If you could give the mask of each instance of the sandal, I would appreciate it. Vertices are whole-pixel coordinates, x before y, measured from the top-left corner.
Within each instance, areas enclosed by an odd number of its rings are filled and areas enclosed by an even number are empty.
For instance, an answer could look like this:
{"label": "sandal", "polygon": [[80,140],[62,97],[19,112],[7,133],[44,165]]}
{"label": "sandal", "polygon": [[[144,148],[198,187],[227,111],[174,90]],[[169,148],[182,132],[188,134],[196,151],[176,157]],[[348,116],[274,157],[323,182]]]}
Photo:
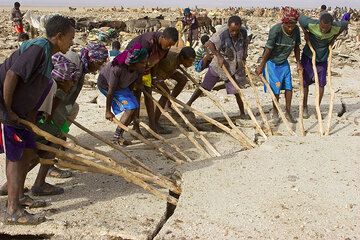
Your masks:
{"label": "sandal", "polygon": [[126,146],[131,145],[131,141],[125,140],[124,138],[120,137],[119,138],[115,137],[112,139],[112,142],[117,145],[122,145]]}
{"label": "sandal", "polygon": [[25,209],[20,209],[15,212],[16,213],[10,214],[6,212],[5,211],[4,220],[4,224],[9,225],[36,225],[46,221],[46,218],[44,216],[37,214],[31,214],[24,210]]}
{"label": "sandal", "polygon": [[63,170],[58,168],[54,166],[52,166],[48,171],[47,176],[55,178],[68,178],[72,177],[72,172],[68,170]]}
{"label": "sandal", "polygon": [[[8,194],[8,193],[7,189],[1,189],[0,192],[0,196],[7,196]],[[29,190],[29,188],[25,187],[24,186],[23,193],[27,193]]]}
{"label": "sandal", "polygon": [[60,187],[55,186],[48,183],[46,183],[41,186],[42,187],[37,187],[33,186],[31,189],[33,195],[36,196],[45,196],[56,195],[63,194],[64,193],[64,189]]}
{"label": "sandal", "polygon": [[46,205],[48,204],[44,201],[42,200],[38,200],[32,199],[30,196],[26,195],[22,196],[24,197],[19,198],[19,204],[24,207],[33,208],[40,208],[48,206]]}

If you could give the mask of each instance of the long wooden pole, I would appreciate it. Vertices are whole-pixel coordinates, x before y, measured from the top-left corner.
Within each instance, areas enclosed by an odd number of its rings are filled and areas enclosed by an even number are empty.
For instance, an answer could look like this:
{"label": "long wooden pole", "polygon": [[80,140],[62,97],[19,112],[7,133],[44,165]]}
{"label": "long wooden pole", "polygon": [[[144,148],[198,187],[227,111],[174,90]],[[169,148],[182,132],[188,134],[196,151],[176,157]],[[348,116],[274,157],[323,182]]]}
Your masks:
{"label": "long wooden pole", "polygon": [[112,167],[107,167],[100,164],[87,159],[82,158],[70,153],[62,151],[52,147],[39,143],[37,143],[37,148],[41,150],[51,152],[61,156],[67,157],[77,161],[87,166],[97,168],[104,171],[108,171],[114,175],[120,176],[129,182],[139,186],[148,191],[159,198],[165,200],[171,204],[176,205],[178,200],[161,192],[157,189],[146,183],[144,181],[137,177],[126,169],[120,166]]}
{"label": "long wooden pole", "polygon": [[[125,167],[120,166],[118,162],[111,158],[95,152],[84,148],[75,144],[67,142],[50,134],[45,131],[44,131],[39,128],[34,124],[20,118],[19,122],[24,125],[31,129],[32,131],[38,135],[43,137],[47,140],[53,143],[64,147],[70,149],[74,151],[94,158],[100,160],[106,164],[111,165],[109,166],[114,167],[122,169],[122,171],[127,171]],[[173,183],[168,181],[163,181],[170,185],[174,185]],[[72,155],[71,159],[76,159],[77,155]]]}
{"label": "long wooden pole", "polygon": [[315,104],[319,126],[319,133],[321,137],[324,133],[323,122],[321,114],[320,106],[319,85],[319,81],[316,64],[316,53],[310,41],[307,41],[307,43],[312,53],[312,66],[314,75],[315,83],[315,96],[316,96],[315,100]]}
{"label": "long wooden pole", "polygon": [[[54,164],[61,167],[79,171],[84,172],[89,172],[103,174],[110,175],[114,175],[112,171],[107,170],[94,167],[87,166],[74,163],[72,159],[62,157],[58,157],[58,159],[44,159],[40,158],[39,160],[41,164],[53,165]],[[167,188],[169,187],[166,185],[159,179],[158,178],[143,174],[137,172],[129,171],[130,172],[137,177],[147,182],[155,183],[156,184],[162,187]],[[173,188],[176,192],[181,193],[181,190],[177,188]]]}
{"label": "long wooden pole", "polygon": [[328,120],[325,135],[329,135],[330,132],[332,115],[334,103],[335,93],[332,82],[331,68],[332,62],[332,45],[330,45],[329,48],[328,64],[327,69],[327,79],[329,84],[330,90],[330,100],[329,107]]}
{"label": "long wooden pole", "polygon": [[281,108],[273,92],[271,89],[269,82],[263,77],[265,76],[260,75],[260,77],[262,81],[266,86],[275,105],[282,120],[286,126],[288,130],[291,135],[296,135],[296,134],[292,129],[290,125],[290,124],[286,118],[286,117]]}
{"label": "long wooden pole", "polygon": [[203,155],[207,157],[211,157],[207,151],[200,145],[194,137],[189,134],[189,132],[188,132],[178,124],[176,120],[167,112],[161,106],[153,97],[153,96],[145,91],[144,90],[144,94],[151,98],[154,103],[163,115],[170,121],[179,129],[181,133],[185,135],[194,145]]}
{"label": "long wooden pole", "polygon": [[[240,141],[241,143],[248,142],[244,145],[251,146],[249,143],[252,142],[233,122],[221,104],[216,97],[213,96],[209,91],[205,89],[199,84],[196,81],[186,70],[181,67],[180,66],[180,70],[185,74],[185,76],[193,82],[209,99],[213,101],[213,102],[219,109],[222,113],[228,123],[233,130],[234,131],[239,135],[242,140]],[[201,117],[206,120],[204,117],[207,115],[203,114]],[[185,108],[190,109],[185,106],[181,104],[180,105]],[[223,128],[219,128],[225,131],[226,132]],[[210,123],[214,125],[216,124],[214,124],[208,121]],[[252,144],[254,148],[254,146],[256,145]],[[189,106],[188,106],[188,107],[192,108]],[[191,108],[190,111],[192,111]]]}
{"label": "long wooden pole", "polygon": [[212,145],[200,132],[194,125],[190,123],[190,122],[187,118],[176,105],[171,99],[169,99],[170,94],[168,94],[164,88],[162,86],[158,85],[157,84],[157,88],[161,90],[163,95],[168,98],[171,103],[174,104],[173,107],[177,114],[182,118],[185,123],[194,133],[199,138],[200,138],[205,145],[211,153],[212,156],[215,157],[221,156],[221,155]]}
{"label": "long wooden pole", "polygon": [[95,138],[99,140],[120,152],[130,159],[130,163],[131,163],[136,166],[131,166],[133,167],[138,166],[138,168],[136,168],[136,171],[141,172],[150,176],[155,176],[163,180],[163,181],[167,181],[170,185],[173,182],[168,178],[164,176],[155,173],[155,171],[147,166],[145,164],[138,160],[129,153],[123,148],[121,146],[117,145],[97,134],[91,131],[74,120],[68,120],[79,128]]}
{"label": "long wooden pole", "polygon": [[130,133],[132,135],[140,140],[140,141],[156,150],[158,150],[165,156],[179,164],[181,164],[185,162],[171,153],[167,151],[162,147],[156,143],[150,141],[145,138],[140,134],[126,126],[118,120],[115,118],[113,118],[113,122],[116,124],[125,131]]}
{"label": "long wooden pole", "polygon": [[169,98],[177,104],[188,110],[198,116],[202,118],[208,122],[219,128],[230,135],[235,139],[239,141],[241,145],[242,145],[247,149],[255,148],[256,144],[250,140],[247,136],[240,131],[241,132],[229,128],[223,124],[209,117],[205,114],[191,107],[177,99],[170,96]]}
{"label": "long wooden pole", "polygon": [[254,93],[255,98],[256,102],[259,112],[264,124],[267,131],[269,135],[273,135],[273,133],[270,125],[267,119],[266,115],[263,110],[260,100],[258,92],[255,86],[254,81],[251,75],[251,73],[246,64],[244,62],[245,70],[245,71],[248,76],[250,84]]}
{"label": "long wooden pole", "polygon": [[300,93],[299,111],[300,125],[300,131],[302,136],[305,136],[304,121],[303,115],[304,113],[304,103],[303,105],[304,97],[304,85],[303,74],[303,70],[300,70],[299,73],[299,81],[300,87],[299,85]]}
{"label": "long wooden pole", "polygon": [[267,139],[267,136],[263,131],[261,127],[257,121],[253,113],[247,100],[246,100],[244,95],[241,89],[238,85],[237,83],[230,74],[228,70],[224,64],[222,67],[222,68],[225,73],[225,74],[229,80],[233,85],[236,89],[241,98],[245,108],[247,111],[250,117],[253,122],[255,127],[262,137],[264,137],[264,139]]}
{"label": "long wooden pole", "polygon": [[165,138],[158,134],[154,131],[146,124],[142,122],[139,122],[139,125],[149,132],[151,134],[157,139],[161,141],[164,144],[168,145],[173,148],[177,152],[184,157],[186,161],[191,162],[192,162],[191,158],[186,155],[181,149],[174,144],[171,143],[165,139]]}

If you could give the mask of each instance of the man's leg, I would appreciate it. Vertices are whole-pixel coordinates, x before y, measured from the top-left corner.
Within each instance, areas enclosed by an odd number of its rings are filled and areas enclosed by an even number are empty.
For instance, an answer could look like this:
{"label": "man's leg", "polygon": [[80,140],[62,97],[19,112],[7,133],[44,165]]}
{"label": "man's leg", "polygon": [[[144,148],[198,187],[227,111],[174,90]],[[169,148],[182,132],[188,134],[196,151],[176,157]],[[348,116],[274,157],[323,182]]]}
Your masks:
{"label": "man's leg", "polygon": [[246,115],[243,102],[239,94],[237,94],[239,93],[235,94],[235,96],[240,112],[240,118],[245,119],[249,117]]}
{"label": "man's leg", "polygon": [[29,169],[29,163],[31,160],[30,158],[33,154],[34,150],[30,149],[24,149],[23,155],[20,160],[14,161],[7,159],[6,162],[6,170],[8,190],[8,199],[5,219],[6,223],[17,224],[38,224],[45,221],[45,218],[38,215],[30,214],[23,210],[23,209],[20,205],[19,196],[23,194],[23,189],[26,176]]}
{"label": "man's leg", "polygon": [[[140,106],[139,107],[139,108],[135,109],[135,112],[133,114],[133,128],[137,133],[142,134],[140,130],[139,122],[140,108]],[[134,94],[137,100],[137,101],[139,104],[139,106],[141,102],[141,92],[142,94],[141,90],[134,90]]]}
{"label": "man's leg", "polygon": [[285,90],[285,94],[286,110],[286,116],[289,122],[290,121],[292,123],[296,123],[296,122],[293,117],[291,113],[291,108],[292,94],[292,90]]}
{"label": "man's leg", "polygon": [[[122,115],[120,119],[120,121],[123,125],[128,126],[133,120],[134,116],[136,112],[136,109],[132,109],[134,110],[125,110]],[[123,129],[118,126],[114,134],[114,141],[118,141],[116,142],[122,145],[129,145],[132,143],[129,141],[124,139],[123,135],[124,131]]]}
{"label": "man's leg", "polygon": [[[152,98],[146,95],[144,95],[144,99],[147,112],[149,120],[149,127],[156,132],[157,132],[155,121],[154,104]],[[145,87],[145,91],[151,96],[152,95],[152,91],[150,87]]]}
{"label": "man's leg", "polygon": [[[159,108],[157,107],[155,107],[155,122],[156,126],[158,126],[158,122],[160,118],[161,114],[161,112]],[[168,98],[162,95],[159,100],[158,102],[162,108],[165,108],[167,101],[168,103]],[[159,85],[163,88],[164,88],[166,92],[170,94],[170,90],[165,83],[166,82],[162,82],[157,85]]]}
{"label": "man's leg", "polygon": [[319,104],[320,106],[324,93],[325,87],[320,87],[319,85]]}
{"label": "man's leg", "polygon": [[186,104],[189,106],[191,106],[194,101],[202,95],[202,91],[198,88],[197,88],[190,98]]}
{"label": "man's leg", "polygon": [[304,86],[304,95],[303,104],[304,108],[303,117],[304,119],[308,119],[310,117],[308,107],[308,98],[309,90],[309,86]]}

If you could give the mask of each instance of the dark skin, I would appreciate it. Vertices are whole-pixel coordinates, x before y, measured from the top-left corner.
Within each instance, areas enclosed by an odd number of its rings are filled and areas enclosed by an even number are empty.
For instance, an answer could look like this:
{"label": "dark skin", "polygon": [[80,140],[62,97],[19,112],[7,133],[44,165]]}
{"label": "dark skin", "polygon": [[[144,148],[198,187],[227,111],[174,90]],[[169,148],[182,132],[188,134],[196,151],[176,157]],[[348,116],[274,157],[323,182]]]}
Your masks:
{"label": "dark skin", "polygon": [[[24,183],[29,167],[33,161],[37,158],[35,153],[33,149],[25,149],[21,161],[12,161],[11,159],[7,159],[6,164],[6,169],[8,192],[8,197],[7,214],[13,214],[20,209],[19,202],[19,197],[23,196],[23,191]],[[3,92],[5,109],[6,109],[9,121],[13,123],[18,124],[19,118],[17,114],[12,111],[13,94],[19,80],[19,76],[16,75],[13,71],[9,70],[6,75],[4,82]],[[59,33],[52,37],[48,38],[48,39],[52,45],[52,55],[60,51],[61,52],[66,53],[70,47],[73,43],[73,39],[75,34],[75,29],[71,28],[65,33]],[[34,122],[34,118],[36,111],[34,110],[32,114],[29,114],[27,120]]]}
{"label": "dark skin", "polygon": [[[112,102],[114,97],[114,93],[117,89],[117,85],[113,84],[111,84],[110,86],[109,84],[108,94],[106,98],[106,109],[105,118],[110,121],[112,121],[115,117],[113,113],[111,111]],[[135,109],[131,110],[125,110],[122,115],[120,121],[122,123],[126,126],[130,124],[134,117],[134,115],[136,111]],[[128,66],[128,70],[132,72],[144,70],[146,66],[146,61],[142,61],[142,62],[131,64]]]}
{"label": "dark skin", "polygon": [[[38,174],[33,186],[46,192],[51,191],[53,186],[45,182],[46,178],[46,177],[49,170],[53,165],[47,165],[41,164]],[[67,94],[76,83],[75,81],[67,80],[66,80],[62,82],[57,82],[58,88],[62,90]],[[96,73],[105,62],[106,61],[100,61],[98,62],[90,62],[89,65],[89,70],[88,68],[89,73]],[[58,106],[60,104],[61,100],[55,97],[53,104],[52,110],[53,114],[56,111],[54,111]],[[55,156],[51,155],[48,155],[47,158],[52,158]],[[47,120],[50,121],[52,118],[52,114]],[[52,146],[57,148],[59,146]]]}
{"label": "dark skin", "polygon": [[[260,64],[256,70],[256,75],[261,75],[265,66],[265,65],[269,58],[271,54],[272,50],[268,48],[265,48],[265,51],[262,57],[262,60]],[[285,90],[286,111],[287,114],[291,116],[291,109],[292,91],[290,90]],[[282,24],[282,28],[285,33],[291,36],[296,26],[296,22],[291,22],[289,23],[284,23]],[[295,59],[296,59],[298,71],[300,72],[302,70],[302,66],[300,62],[300,48],[297,44],[294,48]],[[279,101],[280,94],[276,94],[276,99]],[[277,114],[277,110],[274,104],[273,109]]]}
{"label": "dark skin", "polygon": [[[173,75],[169,77],[177,81],[176,85],[175,85],[173,90],[172,90],[170,95],[175,98],[179,95],[184,88],[187,82],[187,78],[182,74],[179,72],[175,71]],[[178,66],[182,65],[186,68],[188,68],[192,66],[196,58],[192,58],[186,59],[179,55],[178,58],[179,65]],[[159,108],[156,108],[155,113],[155,123],[157,128],[159,127],[158,124],[159,119],[161,115],[161,112]],[[159,103],[163,109],[168,103],[168,99],[164,96],[161,96],[159,100]],[[158,84],[166,90],[166,92],[170,93],[170,90],[165,83],[166,82],[159,82]]]}
{"label": "dark skin", "polygon": [[[153,131],[158,132],[155,122],[154,105],[152,99],[148,96],[144,94],[144,100],[147,112],[149,119],[149,126]],[[177,43],[173,41],[173,40],[165,38],[164,36],[160,36],[158,40],[158,43],[163,50],[168,50]],[[138,123],[139,115],[139,110],[138,108],[135,112],[134,121],[134,129],[139,133],[141,133]],[[144,86],[141,91],[146,91],[148,94],[152,95],[152,88],[150,87]],[[141,93],[142,92],[138,90],[134,92],[134,93],[138,101],[139,103],[140,101]],[[154,65],[150,66],[146,66],[147,69],[152,69],[154,66],[157,62]],[[161,60],[160,58],[159,61]]]}
{"label": "dark skin", "polygon": [[[308,116],[308,106],[307,108],[308,102],[309,86],[304,86],[304,98],[303,102],[304,108],[305,115]],[[319,27],[321,32],[325,34],[330,32],[332,27],[332,24],[327,24],[322,21],[320,21]],[[304,33],[304,37],[306,42],[308,43],[310,40],[310,36],[309,38],[310,33],[304,28],[301,26],[302,29]],[[324,94],[324,92],[325,88],[320,86],[319,87],[319,103],[320,105]],[[342,31],[335,35],[329,43],[329,46],[333,46],[334,43],[337,38],[342,32]]]}
{"label": "dark skin", "polygon": [[[217,58],[219,67],[221,67],[226,63],[223,56],[221,54],[216,48],[216,46],[210,41],[206,42],[206,47],[209,52]],[[238,39],[240,33],[241,25],[242,24],[238,24],[232,23],[228,25],[229,33],[232,39],[235,41]],[[235,97],[240,111],[240,115],[241,117],[245,117],[246,115],[243,103],[241,98],[239,94],[235,94]],[[187,105],[191,106],[191,105],[197,98],[201,96],[202,92],[199,88],[193,94],[187,103]],[[246,59],[246,53],[247,45],[243,48],[245,49],[244,56],[244,62]]]}

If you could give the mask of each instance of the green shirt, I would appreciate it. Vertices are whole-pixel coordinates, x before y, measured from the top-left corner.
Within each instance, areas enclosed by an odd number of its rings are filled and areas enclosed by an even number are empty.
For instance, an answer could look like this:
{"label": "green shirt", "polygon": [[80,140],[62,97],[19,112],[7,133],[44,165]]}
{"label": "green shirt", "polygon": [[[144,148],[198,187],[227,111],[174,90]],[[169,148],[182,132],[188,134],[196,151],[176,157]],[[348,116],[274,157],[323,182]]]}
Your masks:
{"label": "green shirt", "polygon": [[[339,34],[347,27],[348,23],[345,21],[333,21],[331,30],[327,33],[322,33],[320,29],[320,20],[315,19],[305,16],[301,16],[299,20],[300,25],[309,32],[310,43],[311,43],[316,53],[316,62],[326,62],[327,60],[329,51],[328,50],[329,43],[333,40],[334,36]],[[312,53],[308,45],[306,44],[303,50],[303,52],[306,56],[310,58],[312,57]]]}
{"label": "green shirt", "polygon": [[271,28],[269,32],[269,36],[267,42],[265,46],[266,48],[271,49],[271,51],[269,59],[270,60],[276,64],[281,64],[285,62],[293,50],[295,46],[299,46],[301,44],[300,31],[299,27],[297,25],[290,36],[284,31],[282,27],[282,23],[278,23]]}

